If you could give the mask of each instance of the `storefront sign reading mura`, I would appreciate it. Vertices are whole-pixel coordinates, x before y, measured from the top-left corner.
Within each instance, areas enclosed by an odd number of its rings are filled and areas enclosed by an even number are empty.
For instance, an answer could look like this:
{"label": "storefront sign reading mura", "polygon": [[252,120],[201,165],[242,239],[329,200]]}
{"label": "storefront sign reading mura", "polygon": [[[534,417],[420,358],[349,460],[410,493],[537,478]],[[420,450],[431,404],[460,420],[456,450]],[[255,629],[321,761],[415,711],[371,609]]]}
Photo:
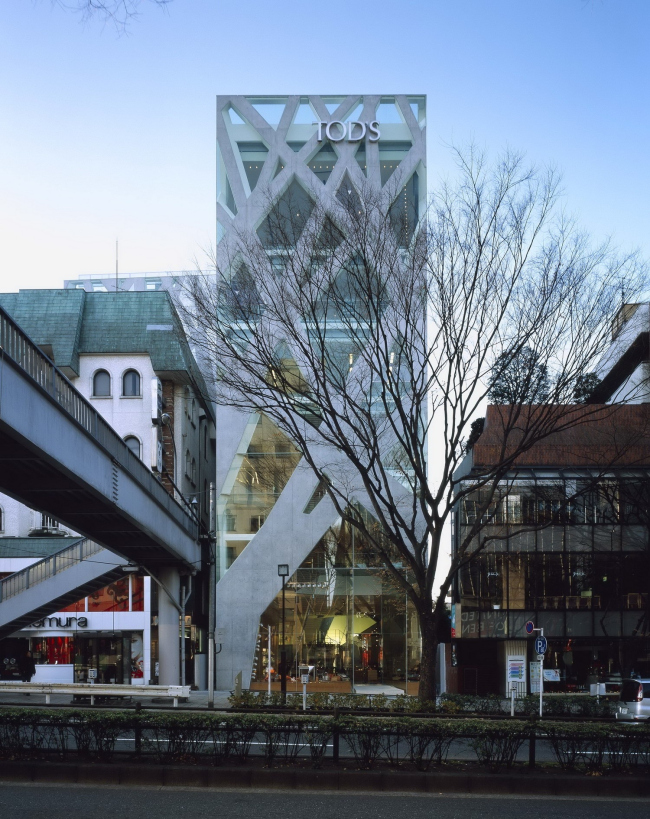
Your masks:
{"label": "storefront sign reading mura", "polygon": [[341,121],[334,120],[330,122],[319,121],[312,123],[318,125],[317,138],[320,143],[325,137],[331,142],[342,142],[345,138],[349,142],[359,142],[367,136],[370,142],[377,142],[380,138],[379,122],[375,121],[370,122],[352,121],[345,123]]}
{"label": "storefront sign reading mura", "polygon": [[42,628],[47,627],[60,629],[77,627],[78,628],[88,628],[88,621],[86,617],[47,617],[32,624],[32,628]]}

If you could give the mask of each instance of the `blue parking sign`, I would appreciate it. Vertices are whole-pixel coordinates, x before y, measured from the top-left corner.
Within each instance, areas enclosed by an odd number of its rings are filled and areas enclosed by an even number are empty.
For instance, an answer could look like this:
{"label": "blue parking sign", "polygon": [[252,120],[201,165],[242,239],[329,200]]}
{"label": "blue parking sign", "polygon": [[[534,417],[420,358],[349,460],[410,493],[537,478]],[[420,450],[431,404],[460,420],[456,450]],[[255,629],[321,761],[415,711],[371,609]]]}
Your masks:
{"label": "blue parking sign", "polygon": [[534,644],[536,654],[545,654],[547,650],[547,638],[540,636],[535,638],[535,642]]}

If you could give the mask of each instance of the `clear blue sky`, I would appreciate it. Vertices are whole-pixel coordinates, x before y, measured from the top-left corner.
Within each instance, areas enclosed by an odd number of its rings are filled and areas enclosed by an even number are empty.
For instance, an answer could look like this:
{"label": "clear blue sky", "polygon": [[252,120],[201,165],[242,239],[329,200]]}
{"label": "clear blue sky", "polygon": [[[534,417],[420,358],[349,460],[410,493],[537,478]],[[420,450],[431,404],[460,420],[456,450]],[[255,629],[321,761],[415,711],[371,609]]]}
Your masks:
{"label": "clear blue sky", "polygon": [[556,164],[565,174],[566,207],[596,236],[612,235],[623,247],[639,247],[650,257],[650,0],[336,0],[246,0],[173,0],[165,13],[143,0],[140,17],[121,38],[98,22],[81,25],[77,17],[46,0],[4,0],[0,12],[0,291],[26,287],[56,287],[80,273],[114,273],[114,242],[119,239],[121,271],[187,270],[215,238],[215,95],[219,93],[275,94],[296,93],[426,93],[428,97],[429,185],[450,171],[447,143],[473,140],[494,153],[507,146],[525,151],[534,162]]}

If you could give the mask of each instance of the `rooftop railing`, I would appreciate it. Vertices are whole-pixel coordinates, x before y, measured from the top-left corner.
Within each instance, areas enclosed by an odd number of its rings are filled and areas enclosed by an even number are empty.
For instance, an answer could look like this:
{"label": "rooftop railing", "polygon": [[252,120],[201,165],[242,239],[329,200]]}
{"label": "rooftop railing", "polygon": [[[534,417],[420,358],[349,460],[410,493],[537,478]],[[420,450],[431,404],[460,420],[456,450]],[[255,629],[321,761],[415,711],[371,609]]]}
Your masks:
{"label": "rooftop railing", "polygon": [[198,535],[198,523],[165,489],[140,459],[131,451],[123,440],[88,401],[81,395],[67,378],[0,306],[0,357],[8,358],[40,387],[69,416],[91,437],[151,495],[161,507],[195,539]]}

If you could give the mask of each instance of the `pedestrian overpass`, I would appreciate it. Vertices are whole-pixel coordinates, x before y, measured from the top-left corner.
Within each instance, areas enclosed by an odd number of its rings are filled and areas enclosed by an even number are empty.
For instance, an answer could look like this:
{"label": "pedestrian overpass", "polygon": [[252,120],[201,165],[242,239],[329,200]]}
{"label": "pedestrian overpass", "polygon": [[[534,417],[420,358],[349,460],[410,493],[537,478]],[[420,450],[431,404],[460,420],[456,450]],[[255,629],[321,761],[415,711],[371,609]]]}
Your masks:
{"label": "pedestrian overpass", "polygon": [[[138,565],[165,582],[174,598],[179,589],[178,573],[192,574],[200,568],[201,555],[196,518],[169,494],[149,469],[130,451],[123,440],[3,309],[0,307],[0,491],[37,510],[46,513],[128,563]],[[42,597],[50,595],[50,604],[73,592],[82,597],[89,580],[78,564],[77,569],[54,573],[34,596],[34,605],[48,604]],[[17,602],[0,601],[0,628],[12,622]],[[166,618],[161,610],[160,624],[169,619],[178,632],[178,613],[172,607]],[[164,593],[160,595],[161,608],[166,608]],[[32,616],[24,611],[21,618]]]}
{"label": "pedestrian overpass", "polygon": [[94,542],[86,539],[79,539],[58,552],[0,580],[0,640],[58,611],[110,583],[124,576],[123,567],[128,566],[128,562]]}

